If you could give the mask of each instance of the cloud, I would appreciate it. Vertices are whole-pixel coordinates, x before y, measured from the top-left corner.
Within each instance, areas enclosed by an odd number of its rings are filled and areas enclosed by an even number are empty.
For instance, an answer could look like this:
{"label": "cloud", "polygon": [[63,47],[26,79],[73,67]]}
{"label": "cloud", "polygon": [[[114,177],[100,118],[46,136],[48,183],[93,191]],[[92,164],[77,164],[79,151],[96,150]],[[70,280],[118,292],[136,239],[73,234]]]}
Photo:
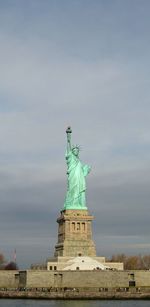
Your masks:
{"label": "cloud", "polygon": [[108,254],[115,251],[115,245],[118,250],[124,247],[128,253],[132,250],[131,244],[138,252],[138,246],[145,246],[145,253],[149,238],[149,200],[150,124],[149,85],[149,5],[145,0],[145,5],[136,2],[124,4],[118,1],[111,4],[96,1],[91,4],[88,0],[84,6],[82,1],[67,1],[57,3],[46,1],[41,6],[41,1],[33,1],[29,3],[14,1],[12,5],[8,0],[0,4],[0,42],[1,46],[0,57],[0,120],[1,124],[0,135],[0,192],[1,196],[0,217],[0,228],[1,246],[9,256],[9,251],[17,246],[20,264],[30,264],[30,256],[33,262],[39,261],[43,250],[43,258],[49,257],[50,249],[52,254],[57,237],[57,226],[55,221],[63,205],[66,191],[66,175],[65,156],[66,139],[65,130],[68,125],[72,125],[73,133],[73,142],[81,145],[81,159],[92,166],[92,171],[87,180],[87,196],[89,209],[96,217],[93,227],[98,250],[100,254],[104,251]]}

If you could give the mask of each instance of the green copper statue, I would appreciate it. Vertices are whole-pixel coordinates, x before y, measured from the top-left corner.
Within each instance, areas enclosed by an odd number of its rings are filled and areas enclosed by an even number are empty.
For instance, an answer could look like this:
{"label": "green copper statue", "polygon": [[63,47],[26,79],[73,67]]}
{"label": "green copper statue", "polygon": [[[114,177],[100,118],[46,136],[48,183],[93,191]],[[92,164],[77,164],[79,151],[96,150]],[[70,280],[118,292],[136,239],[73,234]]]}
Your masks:
{"label": "green copper statue", "polygon": [[88,174],[89,173],[91,168],[87,165],[83,165],[79,159],[79,146],[72,146],[71,143],[71,134],[72,132],[71,127],[68,127],[66,131],[67,135],[67,150],[66,154],[67,172],[67,193],[65,202],[64,207],[65,211],[67,209],[87,209],[86,205],[85,194],[86,187],[85,178]]}

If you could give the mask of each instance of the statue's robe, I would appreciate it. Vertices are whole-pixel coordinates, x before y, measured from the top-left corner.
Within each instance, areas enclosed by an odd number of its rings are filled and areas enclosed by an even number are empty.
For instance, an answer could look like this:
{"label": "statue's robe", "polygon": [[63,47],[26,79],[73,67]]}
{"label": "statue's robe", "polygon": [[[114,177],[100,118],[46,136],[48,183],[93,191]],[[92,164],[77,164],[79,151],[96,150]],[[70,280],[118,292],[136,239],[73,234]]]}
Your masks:
{"label": "statue's robe", "polygon": [[71,150],[66,155],[67,171],[68,181],[68,185],[66,199],[64,207],[67,209],[71,208],[74,209],[86,208],[85,199],[85,192],[86,188],[85,177],[88,173],[89,168],[87,165],[83,165],[77,156],[75,156]]}

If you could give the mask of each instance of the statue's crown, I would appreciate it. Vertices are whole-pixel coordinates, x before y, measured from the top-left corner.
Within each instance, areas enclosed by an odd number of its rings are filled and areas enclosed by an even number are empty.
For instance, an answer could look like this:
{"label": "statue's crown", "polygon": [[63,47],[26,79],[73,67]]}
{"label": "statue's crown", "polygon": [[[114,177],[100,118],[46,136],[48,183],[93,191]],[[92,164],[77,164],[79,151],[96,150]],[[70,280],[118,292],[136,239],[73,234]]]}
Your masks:
{"label": "statue's crown", "polygon": [[74,149],[79,149],[80,151],[80,146],[76,144],[77,145],[73,145],[72,147],[72,151]]}

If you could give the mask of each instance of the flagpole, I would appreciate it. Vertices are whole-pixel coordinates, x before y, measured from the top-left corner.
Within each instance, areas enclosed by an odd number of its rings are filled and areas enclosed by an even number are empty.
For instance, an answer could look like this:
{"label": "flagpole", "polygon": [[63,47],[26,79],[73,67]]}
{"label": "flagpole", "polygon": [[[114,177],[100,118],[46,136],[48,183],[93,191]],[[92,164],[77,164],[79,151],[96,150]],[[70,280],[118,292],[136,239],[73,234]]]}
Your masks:
{"label": "flagpole", "polygon": [[13,258],[13,259],[16,264],[16,247],[14,251]]}

